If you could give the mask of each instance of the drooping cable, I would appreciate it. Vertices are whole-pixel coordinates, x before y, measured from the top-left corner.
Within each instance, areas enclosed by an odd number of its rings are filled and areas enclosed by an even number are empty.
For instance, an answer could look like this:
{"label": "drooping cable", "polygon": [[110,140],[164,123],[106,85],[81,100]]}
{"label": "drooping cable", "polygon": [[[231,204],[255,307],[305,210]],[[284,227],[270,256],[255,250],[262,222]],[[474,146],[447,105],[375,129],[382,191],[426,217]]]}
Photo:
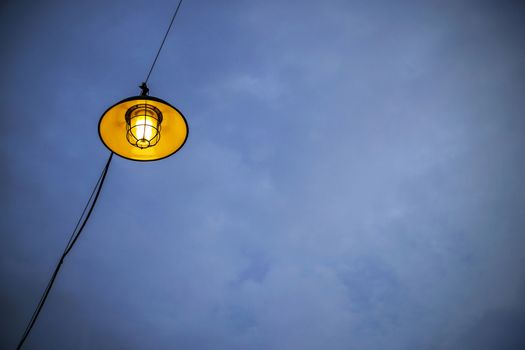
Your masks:
{"label": "drooping cable", "polygon": [[178,13],[180,7],[182,3],[182,0],[180,0],[172,17],[171,21],[162,41],[154,60],[151,66],[145,82],[147,84],[148,81],[155,65],[162,49],[164,44],[173,24],[176,17]]}
{"label": "drooping cable", "polygon": [[45,289],[37,305],[25,330],[17,347],[17,350],[20,350],[32,329],[43,307],[60,269],[65,258],[71,250],[78,239],[90,216],[94,208],[101,191],[114,153],[112,151],[102,172],[76,225],[65,248]]}
{"label": "drooping cable", "polygon": [[[97,191],[104,172],[104,168],[95,186],[92,191],[90,196],[83,210],[81,215],[78,220],[64,249],[62,255],[63,257],[71,244],[72,241],[78,232],[78,228],[83,220],[85,214],[89,207],[93,197]],[[53,275],[47,285],[38,303],[24,332],[24,336],[29,333],[30,329],[34,323],[34,319],[36,322],[36,315],[39,311],[43,302],[44,298],[47,294],[50,287],[54,280]]]}
{"label": "drooping cable", "polygon": [[[69,239],[50,279],[34,311],[18,345],[17,350],[21,349],[25,341],[29,335],[43,307],[56,278],[65,258],[77,241],[89,218],[93,210],[100,193],[114,153],[111,153],[103,170],[93,190]],[[143,95],[147,95],[149,90],[146,85],[155,66],[176,17],[182,4],[182,0],[180,0],[172,17],[168,28],[165,34],[144,82],[141,87]]]}

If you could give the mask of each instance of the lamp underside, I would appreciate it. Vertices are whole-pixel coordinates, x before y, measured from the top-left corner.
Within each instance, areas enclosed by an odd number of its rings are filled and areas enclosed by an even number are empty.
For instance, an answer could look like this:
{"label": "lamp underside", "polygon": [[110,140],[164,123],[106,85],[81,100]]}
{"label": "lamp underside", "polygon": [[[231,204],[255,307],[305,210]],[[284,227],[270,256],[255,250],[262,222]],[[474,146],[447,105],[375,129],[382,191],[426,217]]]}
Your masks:
{"label": "lamp underside", "polygon": [[[178,151],[184,144],[188,136],[188,126],[186,120],[180,111],[163,100],[150,96],[135,96],[123,100],[117,103],[106,110],[100,119],[98,128],[100,139],[109,150],[124,158],[137,161],[152,161],[162,159],[170,156]],[[144,105],[146,104],[159,110],[162,114],[162,127],[160,133],[161,136],[156,143],[152,147],[141,148],[131,144],[127,137],[128,130],[126,120],[126,114],[129,109],[137,105]]]}

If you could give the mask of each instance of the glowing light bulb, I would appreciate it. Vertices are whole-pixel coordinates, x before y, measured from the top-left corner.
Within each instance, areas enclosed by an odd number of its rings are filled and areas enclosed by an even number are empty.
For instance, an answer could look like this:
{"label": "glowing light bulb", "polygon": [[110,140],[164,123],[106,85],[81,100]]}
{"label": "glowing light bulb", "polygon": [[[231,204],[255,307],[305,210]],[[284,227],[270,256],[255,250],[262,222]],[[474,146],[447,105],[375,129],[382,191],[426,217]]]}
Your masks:
{"label": "glowing light bulb", "polygon": [[153,133],[154,122],[153,122],[152,118],[145,115],[135,117],[135,122],[132,129],[135,137],[138,141],[138,146],[145,146],[149,145],[149,141],[152,137]]}
{"label": "glowing light bulb", "polygon": [[160,138],[160,124],[162,120],[162,113],[155,107],[143,104],[145,105],[136,105],[130,108],[126,113],[127,135],[128,142],[137,147],[143,149],[156,145]]}

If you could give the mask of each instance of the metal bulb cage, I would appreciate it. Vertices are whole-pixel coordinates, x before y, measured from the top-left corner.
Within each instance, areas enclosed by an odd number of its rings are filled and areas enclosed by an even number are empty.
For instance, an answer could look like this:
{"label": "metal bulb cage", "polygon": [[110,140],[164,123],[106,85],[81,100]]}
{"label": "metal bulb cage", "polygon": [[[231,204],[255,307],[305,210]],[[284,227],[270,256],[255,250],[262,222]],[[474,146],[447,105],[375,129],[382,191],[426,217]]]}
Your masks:
{"label": "metal bulb cage", "polygon": [[103,144],[115,154],[127,159],[137,161],[156,161],[171,156],[183,147],[188,137],[188,125],[184,116],[179,110],[164,100],[148,95],[141,95],[127,98],[115,104],[107,109],[100,118],[98,129],[100,138]]}
{"label": "metal bulb cage", "polygon": [[157,108],[151,105],[146,104],[137,104],[128,109],[125,116],[126,124],[126,137],[129,143],[134,146],[142,149],[154,146],[159,142],[161,135],[162,112]]}

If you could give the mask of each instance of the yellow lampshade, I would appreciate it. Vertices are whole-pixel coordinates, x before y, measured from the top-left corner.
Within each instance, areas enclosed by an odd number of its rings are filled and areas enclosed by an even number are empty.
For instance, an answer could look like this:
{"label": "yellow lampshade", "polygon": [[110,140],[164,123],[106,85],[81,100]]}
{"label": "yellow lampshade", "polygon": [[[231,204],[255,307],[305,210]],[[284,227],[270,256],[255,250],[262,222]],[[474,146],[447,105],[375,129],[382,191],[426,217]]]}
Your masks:
{"label": "yellow lampshade", "polygon": [[178,151],[184,144],[188,136],[188,125],[181,112],[163,100],[150,96],[136,96],[125,99],[110,107],[102,116],[99,122],[99,136],[106,147],[119,156],[132,160],[141,161],[152,161],[168,157]]}

